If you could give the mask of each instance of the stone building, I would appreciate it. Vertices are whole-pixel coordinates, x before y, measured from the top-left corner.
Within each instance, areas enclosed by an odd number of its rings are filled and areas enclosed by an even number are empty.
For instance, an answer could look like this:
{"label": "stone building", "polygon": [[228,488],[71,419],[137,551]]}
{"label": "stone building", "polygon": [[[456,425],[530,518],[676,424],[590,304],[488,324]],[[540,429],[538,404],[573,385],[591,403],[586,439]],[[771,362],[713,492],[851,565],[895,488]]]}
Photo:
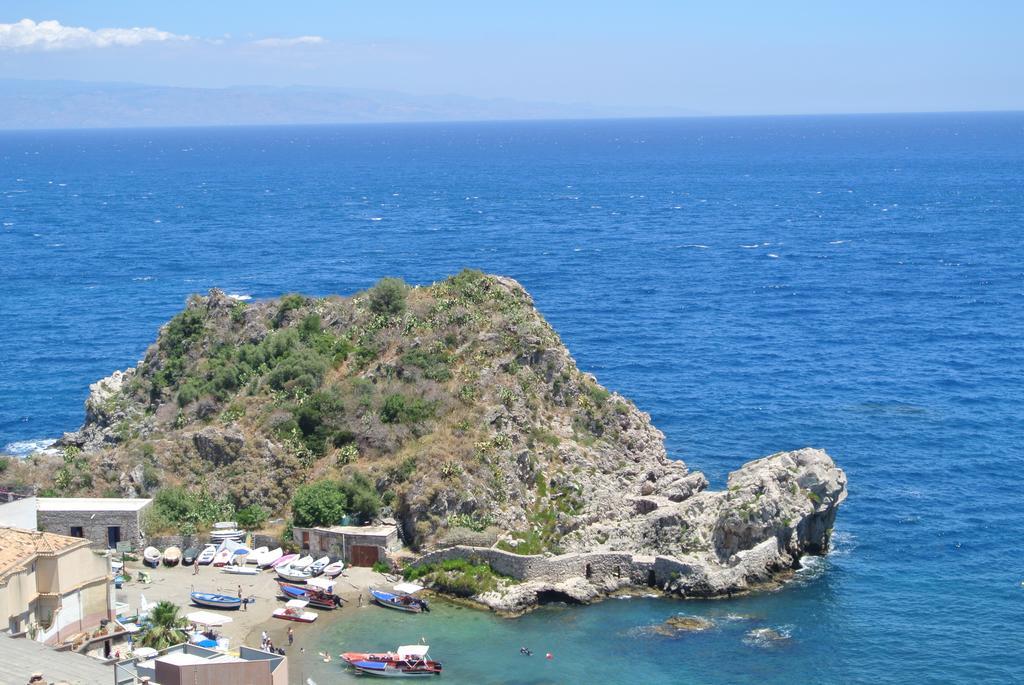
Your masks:
{"label": "stone building", "polygon": [[117,685],[135,685],[143,678],[148,678],[149,682],[167,685],[288,685],[288,662],[285,656],[273,654],[245,646],[241,646],[236,656],[190,644],[180,644],[161,651],[151,658],[144,659],[124,660],[115,665],[113,681]]}
{"label": "stone building", "polygon": [[0,621],[6,622],[6,628],[12,635],[23,634],[37,641],[57,646],[73,635],[90,631],[112,617],[112,600],[108,560],[93,553],[87,540],[44,532],[0,526]]}
{"label": "stone building", "polygon": [[388,554],[401,549],[397,525],[380,525],[378,526],[339,526],[306,528],[294,527],[293,532],[294,540],[299,543],[303,551],[315,557],[325,555],[344,560],[346,564],[354,566],[371,566],[378,561],[386,560]]}
{"label": "stone building", "polygon": [[150,499],[103,498],[44,498],[37,499],[38,528],[49,532],[88,540],[96,547],[115,549],[119,542],[129,543],[133,549],[140,549],[144,546],[143,515],[151,503]]}

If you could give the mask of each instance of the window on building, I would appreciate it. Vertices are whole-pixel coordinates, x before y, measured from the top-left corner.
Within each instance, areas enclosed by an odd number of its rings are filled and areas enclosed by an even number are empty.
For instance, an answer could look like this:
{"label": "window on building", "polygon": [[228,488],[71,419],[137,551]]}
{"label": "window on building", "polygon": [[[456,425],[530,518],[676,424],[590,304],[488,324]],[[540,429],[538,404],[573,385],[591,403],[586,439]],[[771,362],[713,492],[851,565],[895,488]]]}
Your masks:
{"label": "window on building", "polygon": [[80,538],[84,538],[83,527],[79,526],[71,526],[70,531],[70,535],[73,537]]}

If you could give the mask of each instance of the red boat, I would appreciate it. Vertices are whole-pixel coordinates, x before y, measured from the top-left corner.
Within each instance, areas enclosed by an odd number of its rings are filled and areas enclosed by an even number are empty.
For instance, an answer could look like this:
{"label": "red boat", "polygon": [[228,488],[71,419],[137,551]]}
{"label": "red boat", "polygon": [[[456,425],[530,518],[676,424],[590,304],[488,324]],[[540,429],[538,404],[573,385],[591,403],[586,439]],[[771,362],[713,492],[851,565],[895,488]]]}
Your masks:
{"label": "red boat", "polygon": [[340,656],[357,671],[362,674],[386,677],[413,677],[436,676],[442,674],[442,663],[429,659],[428,653],[429,647],[425,645],[408,645],[399,647],[395,652],[377,653],[346,652]]}
{"label": "red boat", "polygon": [[311,606],[322,609],[332,609],[340,607],[342,601],[338,596],[311,586],[296,585],[277,579],[282,594],[289,599],[299,599],[307,601]]}

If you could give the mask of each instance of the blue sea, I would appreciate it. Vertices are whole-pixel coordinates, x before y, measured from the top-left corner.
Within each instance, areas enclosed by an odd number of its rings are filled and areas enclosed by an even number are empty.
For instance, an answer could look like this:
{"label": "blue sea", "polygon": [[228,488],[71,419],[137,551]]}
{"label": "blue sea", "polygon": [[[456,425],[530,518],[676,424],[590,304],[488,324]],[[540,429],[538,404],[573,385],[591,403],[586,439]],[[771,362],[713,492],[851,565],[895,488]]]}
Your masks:
{"label": "blue sea", "polygon": [[[781,591],[728,601],[611,600],[591,607],[550,607],[515,621],[445,606],[422,618],[354,608],[329,626],[301,628],[310,648],[386,648],[425,636],[446,665],[448,683],[1002,683],[1024,679],[1024,117],[1021,113],[0,133],[0,446],[19,454],[80,425],[89,382],[134,364],[189,294],[215,287],[261,299],[289,292],[352,293],[389,274],[424,284],[471,266],[522,281],[583,368],[651,413],[672,455],[707,473],[716,487],[747,459],[807,445],[825,448],[847,472],[851,490],[836,522],[835,549]],[[714,618],[714,630],[672,638],[648,630],[676,612]],[[320,684],[342,678],[336,663],[315,673]],[[757,640],[757,628],[774,628],[785,640]],[[539,656],[520,657],[522,644]]]}

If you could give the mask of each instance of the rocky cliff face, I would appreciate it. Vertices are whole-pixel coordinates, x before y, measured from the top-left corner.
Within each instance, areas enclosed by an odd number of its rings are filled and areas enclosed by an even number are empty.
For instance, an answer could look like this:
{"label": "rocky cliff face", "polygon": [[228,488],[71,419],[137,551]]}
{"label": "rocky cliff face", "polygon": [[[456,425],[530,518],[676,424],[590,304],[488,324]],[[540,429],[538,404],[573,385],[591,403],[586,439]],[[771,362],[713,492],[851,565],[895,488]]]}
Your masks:
{"label": "rocky cliff face", "polygon": [[706,477],[667,457],[661,432],[628,400],[601,387],[592,376],[581,371],[520,284],[507,278],[465,272],[431,286],[412,288],[390,281],[348,298],[289,296],[248,305],[216,292],[191,298],[185,310],[165,326],[138,366],[93,384],[86,406],[86,424],[63,438],[64,456],[11,470],[4,477],[33,480],[62,494],[143,495],[168,485],[202,488],[240,508],[254,503],[284,515],[297,484],[358,471],[368,476],[401,524],[406,542],[425,551],[460,544],[502,548],[520,554],[613,551],[669,556],[708,570],[745,568],[744,558],[757,554],[760,561],[741,575],[749,578],[795,564],[801,555],[826,550],[837,507],[845,496],[845,476],[823,452],[811,449],[779,454],[746,464],[729,478],[728,490],[711,493]]}

